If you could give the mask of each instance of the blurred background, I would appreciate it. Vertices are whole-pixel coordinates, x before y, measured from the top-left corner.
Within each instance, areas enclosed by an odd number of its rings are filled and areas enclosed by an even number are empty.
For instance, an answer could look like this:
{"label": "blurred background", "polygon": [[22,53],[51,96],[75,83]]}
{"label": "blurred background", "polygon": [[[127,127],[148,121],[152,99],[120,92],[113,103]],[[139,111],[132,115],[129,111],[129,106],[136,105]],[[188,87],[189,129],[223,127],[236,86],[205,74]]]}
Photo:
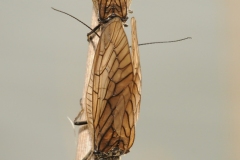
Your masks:
{"label": "blurred background", "polygon": [[[240,2],[231,0],[203,0],[199,1],[181,0],[161,0],[137,1],[133,0],[131,8],[134,12],[131,16],[136,16],[137,22],[139,43],[174,40],[190,36],[193,39],[175,43],[149,45],[140,47],[141,64],[143,77],[142,100],[140,118],[138,122],[135,142],[130,153],[122,157],[123,160],[144,159],[169,160],[240,160],[240,151],[240,55],[239,51],[240,33]],[[68,0],[43,0],[39,1],[21,0],[1,0],[0,5],[0,69],[1,73],[0,84],[0,160],[12,160],[16,159],[25,160],[74,160],[76,155],[76,142],[77,138],[67,117],[74,119],[80,109],[79,103],[84,85],[88,46],[86,34],[89,30],[77,21],[67,16],[52,10],[52,6],[75,16],[91,25],[92,1]],[[130,26],[126,30],[130,39]]]}

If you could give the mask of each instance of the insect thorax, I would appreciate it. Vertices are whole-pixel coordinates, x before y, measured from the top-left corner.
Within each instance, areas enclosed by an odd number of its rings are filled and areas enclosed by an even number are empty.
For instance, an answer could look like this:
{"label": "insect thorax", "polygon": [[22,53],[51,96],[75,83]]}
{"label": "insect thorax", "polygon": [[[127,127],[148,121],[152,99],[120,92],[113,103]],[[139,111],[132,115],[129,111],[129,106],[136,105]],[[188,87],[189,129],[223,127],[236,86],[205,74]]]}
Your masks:
{"label": "insect thorax", "polygon": [[103,4],[100,3],[99,8],[99,22],[102,23],[106,23],[110,20],[116,17],[118,17],[123,21],[121,22],[126,22],[128,18],[127,15],[127,8],[130,7],[126,5],[129,5],[123,0],[105,0],[105,3],[102,2]]}

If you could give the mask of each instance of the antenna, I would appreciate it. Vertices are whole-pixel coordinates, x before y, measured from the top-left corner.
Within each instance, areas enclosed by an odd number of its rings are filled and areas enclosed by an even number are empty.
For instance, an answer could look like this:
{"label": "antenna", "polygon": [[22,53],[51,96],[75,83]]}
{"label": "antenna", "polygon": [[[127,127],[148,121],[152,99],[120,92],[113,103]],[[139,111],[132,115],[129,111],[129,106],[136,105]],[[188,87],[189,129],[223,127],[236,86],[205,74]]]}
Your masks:
{"label": "antenna", "polygon": [[63,13],[75,19],[84,25],[92,31],[90,32],[94,32],[98,37],[100,37],[94,30],[85,23],[80,20],[77,18],[67,13],[60,10],[56,9],[52,7],[51,7],[53,10]]}
{"label": "antenna", "polygon": [[151,44],[162,43],[168,43],[177,42],[189,39],[193,39],[191,37],[187,37],[185,38],[177,40],[167,41],[153,42],[147,43],[143,43],[137,45],[139,46]]}

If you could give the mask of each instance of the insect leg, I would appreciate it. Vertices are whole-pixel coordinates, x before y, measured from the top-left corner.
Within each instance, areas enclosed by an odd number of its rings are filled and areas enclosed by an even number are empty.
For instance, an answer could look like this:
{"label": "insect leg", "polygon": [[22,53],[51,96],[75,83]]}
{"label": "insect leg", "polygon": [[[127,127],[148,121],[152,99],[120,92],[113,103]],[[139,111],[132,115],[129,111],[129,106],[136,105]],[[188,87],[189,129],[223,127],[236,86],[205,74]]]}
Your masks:
{"label": "insect leg", "polygon": [[77,119],[81,119],[82,113],[83,115],[84,109],[82,107],[82,99],[80,99],[80,105],[82,109],[81,110],[77,116],[74,121],[74,125],[83,125],[87,124],[87,121],[77,121]]}
{"label": "insect leg", "polygon": [[92,36],[91,36],[94,32],[99,38],[99,36],[100,35],[96,34],[96,31],[100,28],[101,24],[98,24],[97,26],[90,31],[87,35],[88,39],[87,37],[88,41],[92,39],[94,37]]}
{"label": "insect leg", "polygon": [[86,125],[87,123],[87,121],[82,121],[78,122],[74,122],[74,125]]}

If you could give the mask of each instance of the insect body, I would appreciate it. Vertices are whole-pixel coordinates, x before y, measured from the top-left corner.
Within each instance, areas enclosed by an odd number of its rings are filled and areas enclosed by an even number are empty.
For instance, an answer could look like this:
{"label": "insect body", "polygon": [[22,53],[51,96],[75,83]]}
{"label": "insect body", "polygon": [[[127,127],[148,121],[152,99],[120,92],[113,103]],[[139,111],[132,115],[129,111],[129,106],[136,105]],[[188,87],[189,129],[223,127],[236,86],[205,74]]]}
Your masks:
{"label": "insect body", "polygon": [[[92,138],[93,148],[93,152],[98,159],[109,159],[114,157],[118,157],[123,154],[127,153],[133,144],[135,136],[135,126],[139,110],[141,95],[141,76],[140,67],[136,33],[136,29],[133,29],[133,53],[131,55],[126,35],[123,26],[122,21],[119,17],[115,17],[108,22],[109,23],[102,24],[102,31],[95,54],[94,60],[86,95],[86,107],[88,126]],[[132,20],[133,28],[136,27],[135,20]]]}

